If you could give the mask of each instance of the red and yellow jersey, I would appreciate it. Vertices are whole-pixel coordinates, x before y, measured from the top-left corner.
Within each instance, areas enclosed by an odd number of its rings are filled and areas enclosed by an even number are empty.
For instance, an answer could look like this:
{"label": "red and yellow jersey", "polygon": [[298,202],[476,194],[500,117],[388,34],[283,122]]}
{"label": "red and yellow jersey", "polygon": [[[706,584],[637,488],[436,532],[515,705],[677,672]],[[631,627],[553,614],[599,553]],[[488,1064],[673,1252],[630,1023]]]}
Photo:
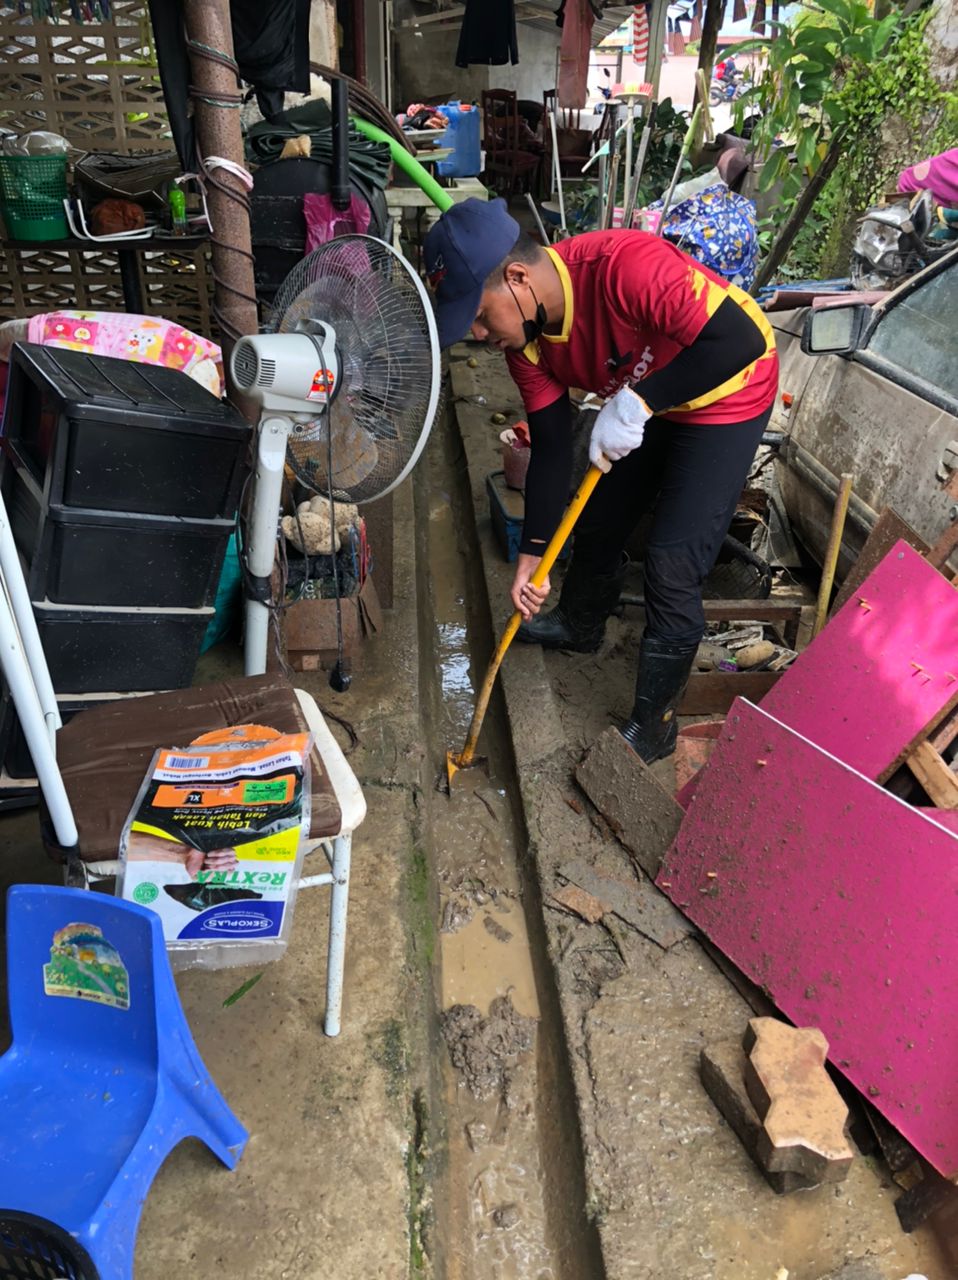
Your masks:
{"label": "red and yellow jersey", "polygon": [[571,387],[609,396],[626,382],[635,382],[666,367],[682,350],[691,345],[722,302],[730,297],[743,308],[765,339],[765,353],[732,378],[661,416],[678,422],[715,423],[746,421],[764,412],[774,400],[779,376],[773,331],[755,300],[664,240],[639,231],[612,230],[578,235],[547,250],[561,278],[565,297],[565,312],[561,334],[543,336],[520,352],[507,352],[507,363],[529,413],[545,408]]}

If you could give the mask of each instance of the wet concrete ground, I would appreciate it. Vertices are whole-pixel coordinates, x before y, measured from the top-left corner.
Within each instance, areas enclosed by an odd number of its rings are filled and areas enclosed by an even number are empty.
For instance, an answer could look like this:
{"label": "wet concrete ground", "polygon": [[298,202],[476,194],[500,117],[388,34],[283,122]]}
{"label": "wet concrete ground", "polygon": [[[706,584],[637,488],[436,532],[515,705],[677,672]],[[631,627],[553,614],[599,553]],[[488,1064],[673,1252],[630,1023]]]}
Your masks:
{"label": "wet concrete ground", "polygon": [[[767,1280],[787,1274],[790,1280],[818,1280],[859,1259],[876,1280],[900,1280],[914,1272],[939,1280],[958,1274],[954,1259],[928,1229],[904,1236],[893,1210],[896,1188],[882,1162],[860,1156],[846,1183],[780,1198],[772,1193],[706,1095],[698,1079],[698,1052],[705,1041],[740,1034],[752,1011],[692,937],[665,948],[619,921],[590,925],[548,902],[573,858],[625,883],[642,879],[616,840],[584,811],[571,769],[595,735],[630,708],[641,615],[611,622],[599,655],[544,655],[536,647],[511,650],[501,675],[529,841],[545,906],[544,922],[572,1064],[586,1164],[587,1209],[599,1228],[605,1274],[618,1280]],[[512,420],[520,413],[514,389],[498,357],[465,345],[452,351],[456,419],[468,460],[477,534],[495,627],[500,630],[508,616],[507,588],[513,574],[492,538],[484,477],[500,466],[498,432],[489,417],[498,410]],[[669,762],[655,766],[664,784],[671,783]]]}

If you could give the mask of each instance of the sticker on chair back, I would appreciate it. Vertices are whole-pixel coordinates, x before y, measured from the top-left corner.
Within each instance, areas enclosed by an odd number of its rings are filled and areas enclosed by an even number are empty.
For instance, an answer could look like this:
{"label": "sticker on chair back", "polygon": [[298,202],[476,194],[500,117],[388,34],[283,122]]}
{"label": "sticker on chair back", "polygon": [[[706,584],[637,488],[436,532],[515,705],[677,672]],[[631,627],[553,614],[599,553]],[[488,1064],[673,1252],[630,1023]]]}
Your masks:
{"label": "sticker on chair back", "polygon": [[125,1010],[130,1006],[129,975],[116,948],[104,936],[100,928],[89,923],[70,923],[53,935],[49,962],[43,966],[44,990],[47,995],[90,1001]]}

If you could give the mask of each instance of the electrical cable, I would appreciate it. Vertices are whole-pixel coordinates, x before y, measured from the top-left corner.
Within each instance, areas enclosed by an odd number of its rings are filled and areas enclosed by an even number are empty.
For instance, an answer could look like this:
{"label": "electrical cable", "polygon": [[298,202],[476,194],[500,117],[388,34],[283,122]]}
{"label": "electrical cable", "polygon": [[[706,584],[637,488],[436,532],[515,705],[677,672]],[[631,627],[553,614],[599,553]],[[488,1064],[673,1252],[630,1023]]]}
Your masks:
{"label": "electrical cable", "polygon": [[[328,499],[330,506],[330,542],[334,589],[336,601],[337,647],[337,661],[330,675],[330,686],[336,691],[342,693],[347,691],[351,683],[351,676],[348,671],[345,659],[342,620],[342,603],[340,593],[338,562],[335,545],[336,534],[335,503],[333,481],[332,422],[331,423],[333,388],[330,384],[327,396],[326,413],[327,457],[327,479]],[[319,351],[321,368],[328,368],[322,338],[318,333],[314,338]]]}

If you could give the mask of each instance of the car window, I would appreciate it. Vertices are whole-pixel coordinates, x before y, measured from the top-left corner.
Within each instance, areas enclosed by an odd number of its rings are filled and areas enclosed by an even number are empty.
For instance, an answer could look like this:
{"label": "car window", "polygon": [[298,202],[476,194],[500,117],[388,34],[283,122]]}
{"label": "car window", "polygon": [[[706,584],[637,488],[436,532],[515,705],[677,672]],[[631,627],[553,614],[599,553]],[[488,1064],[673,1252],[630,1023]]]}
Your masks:
{"label": "car window", "polygon": [[880,320],[868,344],[868,350],[958,399],[958,327],[955,323],[955,311],[958,300],[958,266],[954,265],[941,271],[905,297]]}

